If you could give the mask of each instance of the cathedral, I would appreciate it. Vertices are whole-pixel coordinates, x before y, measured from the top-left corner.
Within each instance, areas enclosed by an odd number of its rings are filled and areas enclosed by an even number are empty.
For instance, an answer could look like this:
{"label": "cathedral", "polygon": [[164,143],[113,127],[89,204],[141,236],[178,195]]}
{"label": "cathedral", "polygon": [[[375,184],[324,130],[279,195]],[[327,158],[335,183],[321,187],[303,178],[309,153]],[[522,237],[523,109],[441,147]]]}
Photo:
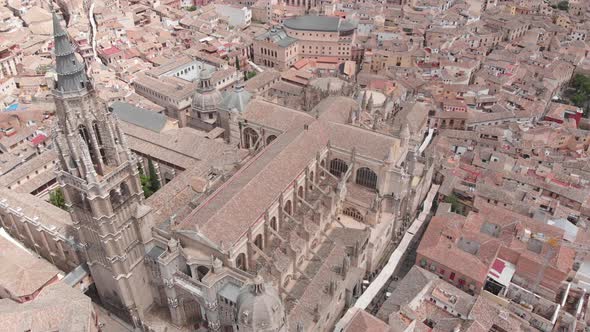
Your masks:
{"label": "cathedral", "polygon": [[383,264],[383,256],[418,208],[429,188],[433,170],[433,161],[419,151],[425,128],[414,123],[396,124],[392,130],[376,130],[360,126],[351,119],[363,112],[357,100],[346,96],[327,96],[308,112],[276,104],[245,90],[242,82],[222,94],[210,85],[210,73],[202,73],[188,116],[188,125],[202,130],[222,132],[221,139],[228,148],[243,151],[245,156],[221,171],[199,166],[184,170],[146,200],[139,179],[141,159],[133,150],[118,118],[97,99],[93,83],[58,18],[54,15],[54,29],[57,79],[54,94],[58,120],[52,134],[54,148],[59,155],[57,181],[63,190],[76,233],[74,237],[81,260],[87,263],[102,305],[143,330],[164,331],[169,326],[191,330],[230,331],[328,331],[363,291],[363,280],[371,278]]}

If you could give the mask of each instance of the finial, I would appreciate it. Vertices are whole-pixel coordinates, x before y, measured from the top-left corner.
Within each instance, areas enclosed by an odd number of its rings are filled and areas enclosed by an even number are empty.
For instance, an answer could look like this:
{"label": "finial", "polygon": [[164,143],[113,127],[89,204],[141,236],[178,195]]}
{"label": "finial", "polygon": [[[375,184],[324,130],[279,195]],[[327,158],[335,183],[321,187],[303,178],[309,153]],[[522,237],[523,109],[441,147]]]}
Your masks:
{"label": "finial", "polygon": [[252,285],[251,290],[254,295],[261,295],[264,291],[264,280],[262,276],[258,274],[257,274],[253,281]]}

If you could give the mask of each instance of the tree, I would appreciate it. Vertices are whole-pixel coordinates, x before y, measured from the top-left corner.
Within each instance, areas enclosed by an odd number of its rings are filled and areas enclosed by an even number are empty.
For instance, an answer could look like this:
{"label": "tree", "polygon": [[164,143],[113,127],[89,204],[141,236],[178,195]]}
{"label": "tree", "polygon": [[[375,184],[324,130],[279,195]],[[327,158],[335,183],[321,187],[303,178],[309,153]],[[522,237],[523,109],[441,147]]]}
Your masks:
{"label": "tree", "polygon": [[571,81],[570,80],[569,89],[565,91],[564,99],[568,102],[580,108],[584,109],[584,117],[588,117],[588,110],[590,107],[590,77],[582,74],[575,74]]}
{"label": "tree", "polygon": [[563,11],[567,11],[569,8],[569,2],[567,1],[560,1],[557,6],[558,9]]}
{"label": "tree", "polygon": [[152,174],[152,169],[159,189],[159,182],[157,179],[157,174],[155,173],[155,169],[152,161],[148,159],[148,169],[151,173],[146,175],[142,164],[138,162],[138,168],[141,185],[144,193],[144,197],[147,198],[151,196],[157,189],[154,189],[153,185],[154,186],[151,174]]}
{"label": "tree", "polygon": [[49,194],[49,199],[51,204],[64,210],[67,210],[66,206],[65,199],[63,192],[61,188],[57,188]]}
{"label": "tree", "polygon": [[588,96],[581,92],[577,92],[571,99],[571,100],[574,104],[575,105],[579,107],[583,106],[584,103]]}
{"label": "tree", "polygon": [[187,10],[188,11],[194,11],[198,8],[197,7],[193,5],[193,6],[188,7]]}
{"label": "tree", "polygon": [[245,75],[245,80],[248,80],[256,76],[256,71],[252,71],[250,72],[246,72]]}
{"label": "tree", "polygon": [[150,180],[149,176],[144,175],[140,175],[140,179],[142,188],[144,192],[144,197],[146,198],[150,197],[153,193],[153,192],[150,188]]}
{"label": "tree", "polygon": [[464,213],[464,209],[463,205],[455,194],[451,194],[444,199],[445,202],[451,204],[451,212],[452,212],[463,215]]}
{"label": "tree", "polygon": [[149,180],[149,186],[152,192],[156,192],[160,187],[161,186],[156,172],[155,167],[151,159],[148,160]]}
{"label": "tree", "polygon": [[236,55],[235,60],[235,66],[237,71],[239,72],[240,70],[240,63],[238,58]]}

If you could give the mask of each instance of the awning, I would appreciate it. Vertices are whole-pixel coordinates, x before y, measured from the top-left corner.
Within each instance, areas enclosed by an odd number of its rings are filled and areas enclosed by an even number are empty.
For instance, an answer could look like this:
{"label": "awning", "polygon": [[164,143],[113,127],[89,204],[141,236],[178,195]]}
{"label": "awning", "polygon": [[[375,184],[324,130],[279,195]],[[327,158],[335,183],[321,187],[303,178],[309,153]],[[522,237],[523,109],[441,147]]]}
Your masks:
{"label": "awning", "polygon": [[497,257],[488,272],[488,277],[504,286],[508,287],[516,270],[516,266],[513,264],[498,258]]}
{"label": "awning", "polygon": [[68,285],[68,286],[73,287],[77,286],[82,280],[90,275],[90,271],[88,266],[85,262],[77,267],[65,276],[61,281]]}

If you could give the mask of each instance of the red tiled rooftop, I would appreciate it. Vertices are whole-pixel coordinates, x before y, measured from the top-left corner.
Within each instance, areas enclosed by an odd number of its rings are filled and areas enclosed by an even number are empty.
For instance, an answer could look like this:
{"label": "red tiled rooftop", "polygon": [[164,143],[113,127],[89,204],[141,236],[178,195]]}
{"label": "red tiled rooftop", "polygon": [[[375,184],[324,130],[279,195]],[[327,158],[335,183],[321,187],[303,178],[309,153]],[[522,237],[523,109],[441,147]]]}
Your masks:
{"label": "red tiled rooftop", "polygon": [[338,59],[331,57],[318,57],[317,62],[326,63],[337,63],[339,62]]}
{"label": "red tiled rooftop", "polygon": [[293,67],[298,70],[306,66],[308,63],[309,62],[308,59],[302,59],[293,64]]}
{"label": "red tiled rooftop", "polygon": [[110,56],[108,55],[113,55],[119,53],[121,50],[115,46],[111,46],[111,47],[104,49],[101,52],[105,55]]}
{"label": "red tiled rooftop", "polygon": [[30,141],[35,145],[37,145],[45,141],[47,137],[47,136],[43,134],[40,134],[36,136]]}
{"label": "red tiled rooftop", "polygon": [[[498,257],[516,265],[516,274],[532,283],[539,270],[544,264],[549,250],[554,250],[546,270],[546,274],[541,283],[551,289],[555,289],[565,278],[572,267],[575,254],[573,249],[562,246],[552,247],[544,242],[539,253],[527,249],[527,244],[524,239],[525,230],[531,234],[544,234],[545,239],[554,238],[562,240],[564,231],[556,227],[545,224],[514,212],[479,200],[475,207],[479,212],[472,212],[466,217],[459,215],[447,213],[437,214],[432,220],[426,231],[418,249],[418,254],[437,264],[440,264],[473,280],[483,282],[490,268],[500,273],[504,268],[504,264],[494,258]],[[468,252],[460,248],[460,240],[480,243],[475,253]],[[481,230],[486,224],[492,224],[498,227],[497,234],[493,235]]]}

